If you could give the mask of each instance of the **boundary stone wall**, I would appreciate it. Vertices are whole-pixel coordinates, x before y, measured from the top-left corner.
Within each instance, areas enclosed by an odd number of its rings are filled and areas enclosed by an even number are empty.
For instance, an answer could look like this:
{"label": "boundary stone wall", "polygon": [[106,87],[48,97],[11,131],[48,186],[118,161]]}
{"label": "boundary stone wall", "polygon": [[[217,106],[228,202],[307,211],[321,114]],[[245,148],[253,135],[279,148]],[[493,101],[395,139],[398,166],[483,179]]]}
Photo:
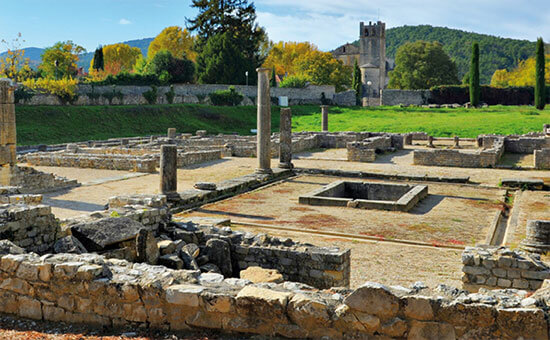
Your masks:
{"label": "boundary stone wall", "polygon": [[381,105],[394,106],[402,104],[403,105],[425,105],[429,104],[429,100],[432,96],[430,90],[409,90],[387,89],[383,89],[381,92]]}
{"label": "boundary stone wall", "polygon": [[[147,105],[148,103],[143,96],[143,93],[150,90],[151,86],[113,86],[109,85],[103,86],[78,85],[78,98],[73,105]],[[289,105],[318,104],[322,104],[321,97],[323,92],[326,99],[332,99],[335,94],[335,87],[330,85],[323,85],[321,86],[311,85],[305,88],[270,88],[271,97],[287,96],[289,100]],[[201,84],[175,84],[173,87],[175,94],[174,103],[192,103],[197,104],[201,102],[200,98],[207,98],[208,94],[221,90],[225,90],[231,85]],[[63,105],[61,101],[54,95],[42,94],[36,94],[28,101],[20,104],[29,105]],[[244,95],[245,101],[248,105],[254,105],[257,95],[257,86],[235,85],[236,90]],[[90,99],[87,94],[93,92],[97,94],[111,93],[114,91],[124,94],[121,102],[118,98],[113,98],[110,103],[104,96],[97,99]],[[170,86],[158,86],[158,91],[157,104],[168,104],[165,94],[170,90]]]}
{"label": "boundary stone wall", "polygon": [[550,268],[540,260],[540,256],[530,254],[520,251],[513,251],[508,248],[502,247],[489,247],[481,248],[467,247],[462,254],[463,270],[463,275],[462,280],[464,284],[464,288],[471,290],[476,290],[482,287],[507,289],[505,288],[512,288],[528,290],[536,290],[540,288],[545,280],[550,278]]}
{"label": "boundary stone wall", "polygon": [[534,151],[546,148],[550,148],[550,138],[548,137],[516,136],[509,136],[504,138],[504,144],[506,152],[514,153],[527,154],[533,153]]}
{"label": "boundary stone wall", "polygon": [[321,291],[302,284],[287,282],[280,284],[252,284],[248,281],[239,279],[225,279],[219,274],[201,274],[195,271],[173,270],[162,267],[104,258],[93,254],[77,255],[59,254],[41,258],[33,254],[0,256],[0,312],[37,320],[76,323],[113,327],[127,326],[169,330],[210,329],[226,332],[249,333],[292,338],[355,339],[372,337],[390,339],[456,339],[461,338],[548,339],[548,321],[544,308],[535,306],[536,300],[517,291],[489,292],[472,294],[442,285],[433,290],[419,285],[410,288],[385,286],[369,282],[354,290],[336,289]]}

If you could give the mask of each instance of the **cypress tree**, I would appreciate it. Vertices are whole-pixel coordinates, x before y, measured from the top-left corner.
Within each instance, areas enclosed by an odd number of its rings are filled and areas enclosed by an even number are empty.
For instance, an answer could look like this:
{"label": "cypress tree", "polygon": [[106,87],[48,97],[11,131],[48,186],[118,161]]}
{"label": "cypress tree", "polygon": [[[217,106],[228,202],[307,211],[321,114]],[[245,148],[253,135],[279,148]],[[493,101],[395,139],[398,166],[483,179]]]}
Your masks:
{"label": "cypress tree", "polygon": [[545,76],[545,61],[544,46],[543,39],[539,38],[537,41],[536,50],[535,83],[535,107],[540,110],[544,109],[546,102]]}
{"label": "cypress tree", "polygon": [[275,70],[275,66],[273,66],[272,69],[271,77],[270,82],[270,87],[272,88],[276,88],[277,86],[276,75]]}
{"label": "cypress tree", "polygon": [[475,41],[472,46],[472,52],[470,70],[469,74],[470,78],[469,87],[470,101],[471,105],[475,107],[479,105],[480,101],[480,94],[481,92],[480,87],[479,64],[479,44]]}
{"label": "cypress tree", "polygon": [[362,88],[361,71],[358,65],[357,59],[355,59],[352,78],[352,88],[355,90],[356,94],[356,105],[359,105],[361,101],[362,93]]}
{"label": "cypress tree", "polygon": [[104,62],[103,49],[104,48],[100,47],[95,50],[93,62],[93,66],[92,68],[97,71],[102,70],[104,70]]}

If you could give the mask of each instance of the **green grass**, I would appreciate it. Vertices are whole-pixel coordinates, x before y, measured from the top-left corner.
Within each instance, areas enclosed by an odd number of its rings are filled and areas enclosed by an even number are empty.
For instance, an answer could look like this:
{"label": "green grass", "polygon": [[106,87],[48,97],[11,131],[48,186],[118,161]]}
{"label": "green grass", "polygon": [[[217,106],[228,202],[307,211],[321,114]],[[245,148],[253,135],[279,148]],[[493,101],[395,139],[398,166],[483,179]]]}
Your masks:
{"label": "green grass", "polygon": [[[202,105],[175,104],[171,105],[114,106],[16,106],[17,132],[18,144],[24,145],[41,144],[49,144],[107,138],[141,136],[151,134],[165,134],[168,127],[174,127],[180,132],[194,132],[198,130],[207,130],[210,134],[225,133],[237,133],[243,135],[250,135],[250,129],[256,128],[256,110],[255,106],[239,107],[218,107]],[[475,137],[480,134],[521,134],[533,131],[541,131],[543,123],[550,123],[550,107],[543,111],[537,111],[533,107],[503,106],[494,106],[484,109],[434,109],[387,107],[365,108],[354,107],[350,108],[331,107],[329,113],[329,131],[347,131],[400,132],[423,131],[435,136],[446,136]],[[320,107],[316,106],[293,106],[292,110],[293,120],[293,131],[319,131],[321,127]],[[279,127],[279,107],[272,107],[272,130],[277,131]]]}
{"label": "green grass", "polygon": [[[329,113],[329,131],[357,131],[390,132],[400,133],[416,131],[424,131],[431,135],[441,137],[449,137],[457,135],[464,138],[473,138],[480,134],[522,134],[533,131],[541,131],[543,124],[550,123],[550,107],[540,112],[530,106],[492,106],[487,108],[473,109],[434,109],[387,107],[361,108],[330,108]],[[293,109],[293,131],[319,131],[321,124],[321,118],[317,107],[298,107]]]}

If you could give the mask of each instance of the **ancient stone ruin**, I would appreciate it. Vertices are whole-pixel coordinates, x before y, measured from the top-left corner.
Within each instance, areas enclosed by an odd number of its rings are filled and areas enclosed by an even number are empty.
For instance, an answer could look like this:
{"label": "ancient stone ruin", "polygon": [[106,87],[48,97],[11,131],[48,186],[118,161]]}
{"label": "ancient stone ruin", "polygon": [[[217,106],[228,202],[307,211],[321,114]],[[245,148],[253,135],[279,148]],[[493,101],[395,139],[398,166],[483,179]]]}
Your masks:
{"label": "ancient stone ruin", "polygon": [[[35,186],[33,178],[57,178],[29,167],[16,166],[15,140],[2,138],[4,183],[0,195],[0,265],[0,312],[25,318],[119,328],[171,330],[180,331],[207,329],[242,335],[258,334],[291,338],[342,339],[548,339],[550,298],[548,281],[550,269],[543,255],[549,248],[547,213],[535,199],[544,199],[549,185],[542,179],[530,179],[530,172],[493,169],[486,178],[473,171],[453,171],[453,167],[496,167],[505,153],[545,153],[547,136],[536,133],[526,136],[481,136],[478,140],[431,138],[424,133],[330,132],[291,133],[291,108],[281,110],[281,133],[271,134],[271,114],[267,70],[260,70],[257,136],[213,135],[198,130],[194,136],[172,128],[164,135],[60,145],[19,148],[19,159],[30,164],[106,170],[131,170],[155,180],[155,191],[110,196],[105,207],[75,217],[57,218],[54,212],[66,197],[57,191],[49,196],[46,191],[76,183],[66,179]],[[378,284],[370,280],[393,274],[361,271],[366,262],[379,262],[393,273],[409,270],[424,274],[419,264],[432,252],[428,279],[456,275],[463,285],[456,289],[446,284]],[[179,175],[190,176],[190,165],[205,173],[209,167],[233,161],[251,169],[245,174],[202,180],[191,185],[177,181]],[[10,85],[1,81],[2,115],[10,108]],[[428,167],[415,167],[417,160],[423,165],[446,166],[445,170],[418,172]],[[337,154],[324,161],[325,152]],[[365,258],[363,252],[380,252]],[[7,117],[5,126],[16,126]],[[546,172],[532,170],[541,178]],[[411,257],[410,262],[392,262]]]}

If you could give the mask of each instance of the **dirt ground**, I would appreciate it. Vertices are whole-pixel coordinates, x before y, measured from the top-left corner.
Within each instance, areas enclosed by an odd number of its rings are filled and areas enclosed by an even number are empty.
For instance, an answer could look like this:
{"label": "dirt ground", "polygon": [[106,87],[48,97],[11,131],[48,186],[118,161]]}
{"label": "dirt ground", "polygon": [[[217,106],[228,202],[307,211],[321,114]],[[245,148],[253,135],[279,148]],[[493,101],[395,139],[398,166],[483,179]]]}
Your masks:
{"label": "dirt ground", "polygon": [[[34,167],[39,170],[49,172],[72,179],[78,180],[84,186],[66,191],[52,193],[45,195],[44,203],[52,205],[53,213],[60,218],[69,218],[102,209],[110,197],[118,195],[146,193],[158,193],[159,181],[159,174],[143,174],[121,171],[52,167]],[[346,154],[346,149],[329,149],[297,154],[298,159],[293,160],[295,167],[368,171],[381,173],[429,175],[434,176],[471,176],[471,181],[487,185],[497,186],[501,178],[517,177],[522,178],[541,178],[550,183],[550,171],[536,171],[493,169],[479,169],[418,166],[412,165],[412,148],[389,154],[380,155],[374,163],[345,162]],[[253,172],[257,165],[257,160],[253,158],[225,158],[225,159],[206,163],[178,170],[178,188],[182,190],[191,188],[195,182],[202,181],[218,182]],[[276,160],[272,159],[272,165],[276,166]],[[414,148],[422,148],[422,145],[415,145]],[[448,141],[440,141],[448,144]],[[436,146],[441,142],[437,141]]]}
{"label": "dirt ground", "polygon": [[522,191],[518,198],[517,195],[514,202],[514,209],[518,209],[517,218],[517,223],[511,226],[509,231],[510,235],[507,241],[507,245],[513,248],[517,248],[526,235],[526,227],[528,220],[550,220],[550,193],[546,191]]}
{"label": "dirt ground", "polygon": [[241,221],[251,223],[267,224],[314,230],[333,231],[358,235],[376,236],[381,238],[411,240],[434,244],[463,245],[473,245],[484,240],[491,222],[496,212],[503,208],[501,203],[505,194],[505,190],[459,185],[428,183],[429,196],[408,212],[399,212],[368,209],[357,209],[345,207],[313,206],[298,203],[298,197],[337,180],[359,181],[352,178],[348,179],[324,176],[298,176],[271,186],[216,203],[204,206],[188,216],[221,216],[226,217],[237,223]]}
{"label": "dirt ground", "polygon": [[400,285],[406,287],[410,286],[416,282],[421,281],[431,287],[435,287],[439,284],[446,284],[456,287],[461,287],[461,251],[441,248],[416,246],[373,241],[359,241],[336,237],[328,237],[295,232],[281,232],[239,225],[233,227],[233,229],[258,233],[266,233],[279,237],[289,237],[296,241],[307,242],[318,246],[331,247],[335,246],[345,249],[351,249],[351,287],[355,288],[368,281],[378,282],[387,285]]}

